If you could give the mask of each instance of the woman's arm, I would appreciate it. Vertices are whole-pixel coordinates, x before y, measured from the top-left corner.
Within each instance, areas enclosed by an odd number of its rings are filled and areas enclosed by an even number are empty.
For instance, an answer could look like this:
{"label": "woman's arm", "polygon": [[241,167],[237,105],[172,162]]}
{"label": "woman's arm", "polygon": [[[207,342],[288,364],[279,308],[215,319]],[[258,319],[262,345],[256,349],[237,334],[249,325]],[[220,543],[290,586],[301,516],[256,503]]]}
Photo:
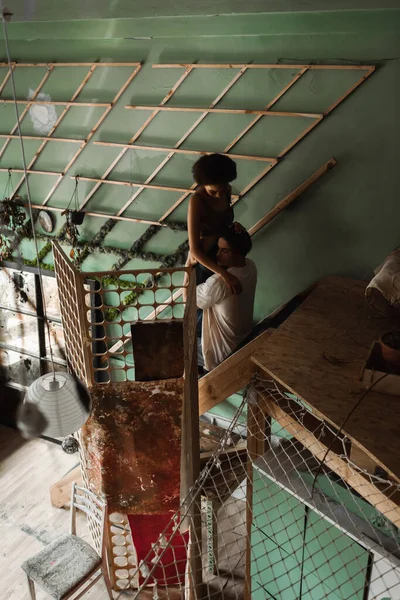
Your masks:
{"label": "woman's arm", "polygon": [[240,293],[241,287],[239,280],[225,269],[216,264],[203,250],[201,238],[200,223],[201,211],[200,200],[195,194],[190,197],[188,212],[188,224],[189,246],[191,255],[200,263],[211,271],[221,276],[234,294]]}

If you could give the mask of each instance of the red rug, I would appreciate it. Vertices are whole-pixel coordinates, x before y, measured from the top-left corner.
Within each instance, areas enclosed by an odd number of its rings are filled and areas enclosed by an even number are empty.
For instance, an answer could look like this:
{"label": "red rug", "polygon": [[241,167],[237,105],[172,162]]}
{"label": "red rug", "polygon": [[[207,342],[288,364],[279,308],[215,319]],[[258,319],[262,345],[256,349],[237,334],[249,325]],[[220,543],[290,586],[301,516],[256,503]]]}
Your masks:
{"label": "red rug", "polygon": [[[128,515],[133,542],[136,551],[139,564],[144,562],[147,575],[155,565],[152,561],[163,553],[161,558],[148,581],[149,585],[156,582],[161,585],[173,585],[184,584],[189,536],[189,531],[182,534],[178,531],[173,535],[174,525],[171,521],[171,513],[162,515]],[[157,548],[152,549],[152,544],[156,544],[159,537],[164,531],[163,538]],[[140,581],[143,582],[145,578],[145,573],[141,572]]]}

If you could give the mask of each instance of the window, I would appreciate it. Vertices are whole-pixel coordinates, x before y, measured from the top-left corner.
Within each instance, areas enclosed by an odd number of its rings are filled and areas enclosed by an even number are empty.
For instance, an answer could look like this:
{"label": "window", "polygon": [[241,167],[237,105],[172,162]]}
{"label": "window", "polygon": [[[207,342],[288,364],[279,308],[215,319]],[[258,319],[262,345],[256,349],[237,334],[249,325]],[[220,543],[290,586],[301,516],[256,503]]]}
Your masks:
{"label": "window", "polygon": [[66,371],[65,346],[61,321],[56,281],[53,276],[43,275],[43,295],[41,289],[39,275],[6,267],[1,267],[0,272],[0,376],[3,382],[10,386],[24,389],[40,376],[51,371],[51,363],[49,341],[45,317],[47,316],[50,333],[50,342],[56,370]]}

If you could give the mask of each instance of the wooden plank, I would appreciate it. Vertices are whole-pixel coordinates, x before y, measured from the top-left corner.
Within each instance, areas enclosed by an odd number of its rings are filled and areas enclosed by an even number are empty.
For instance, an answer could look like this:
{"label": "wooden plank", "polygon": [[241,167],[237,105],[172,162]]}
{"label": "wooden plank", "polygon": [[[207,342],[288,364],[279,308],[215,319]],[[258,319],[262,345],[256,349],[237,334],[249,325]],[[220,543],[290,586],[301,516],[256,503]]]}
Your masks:
{"label": "wooden plank", "polygon": [[299,69],[306,68],[312,70],[363,70],[374,69],[375,67],[364,65],[329,65],[299,64],[288,64],[282,63],[276,64],[272,63],[264,64],[249,64],[241,63],[237,64],[233,63],[210,63],[206,64],[177,63],[175,64],[153,64],[152,68],[182,68],[203,69],[210,69],[214,68],[221,69],[225,68],[230,69],[239,69],[245,67],[248,69]]}
{"label": "wooden plank", "polygon": [[235,353],[205,376],[199,380],[199,415],[203,414],[213,408],[228,397],[242,389],[247,385],[258,368],[255,363],[251,360],[251,356],[266,344],[272,334],[273,330],[267,330]]}
{"label": "wooden plank", "polygon": [[247,109],[227,109],[191,107],[153,106],[134,105],[126,105],[125,108],[133,110],[156,111],[156,110],[164,112],[193,112],[223,114],[237,114],[250,115],[252,114],[257,115],[281,117],[298,117],[316,119],[322,119],[323,115],[319,113],[295,112],[272,111],[264,109],[265,110]]}
{"label": "wooden plank", "polygon": [[259,402],[264,411],[268,412],[288,433],[292,435],[320,461],[324,460],[326,467],[332,470],[348,484],[387,518],[398,528],[400,525],[400,507],[388,497],[366,478],[355,470],[346,462],[332,452],[329,452],[325,457],[328,447],[274,402],[270,396],[263,396]]}
{"label": "wooden plank", "polygon": [[[104,213],[92,212],[88,211],[90,212],[85,212],[85,215],[104,219],[110,219],[122,221],[131,222],[142,223],[150,225],[155,225],[161,227],[167,227],[166,224],[155,221],[144,219],[115,215]],[[65,208],[61,207],[55,207],[46,205],[45,207],[46,211],[64,212]],[[32,204],[32,208],[41,210],[45,206],[41,204]],[[29,203],[24,203],[24,207],[29,207]]]}
{"label": "wooden plank", "polygon": [[[130,181],[115,180],[98,178],[79,176],[79,180],[92,182],[96,183],[116,185],[120,185],[128,187],[137,187],[145,189],[152,189],[168,191],[179,192],[187,192],[191,191],[188,188],[184,188],[172,186],[164,186],[152,184],[148,184]],[[70,176],[70,179],[76,179],[76,176]],[[38,171],[33,171],[34,173],[38,173]],[[56,173],[49,173],[52,174],[58,174]]]}
{"label": "wooden plank", "polygon": [[54,484],[50,486],[50,498],[52,506],[59,508],[65,507],[69,502],[71,498],[71,487],[73,482],[77,483],[78,486],[82,486],[82,479],[80,466],[79,464]]}
{"label": "wooden plank", "polygon": [[[140,144],[128,144],[113,142],[94,141],[93,144],[101,146],[122,148],[169,153],[178,154],[199,156],[210,155],[214,153],[212,152],[177,148],[161,146],[152,146]],[[220,153],[233,159],[254,160],[268,162],[275,162],[277,158],[261,156],[241,154],[227,153]],[[49,138],[53,141],[83,141],[81,140],[72,140],[60,138]],[[24,136],[24,139],[44,139],[36,136]],[[0,138],[5,137],[12,137],[5,134],[0,134]]]}
{"label": "wooden plank", "polygon": [[184,364],[185,368],[184,385],[184,395],[182,417],[181,487],[181,499],[183,503],[183,512],[187,511],[187,518],[182,520],[181,526],[183,530],[190,528],[190,546],[188,554],[189,600],[194,600],[202,597],[202,538],[201,497],[194,487],[200,473],[200,444],[198,398],[197,355],[196,330],[196,306],[195,301],[196,285],[195,274],[193,270],[189,275],[188,300],[185,307],[184,322]]}
{"label": "wooden plank", "polygon": [[[242,442],[230,448],[227,448],[220,452],[218,456],[223,458],[227,456],[234,457],[240,456],[247,453],[247,446],[246,442]],[[215,451],[210,451],[206,452],[200,452],[200,459],[203,467],[208,461],[215,453]]]}
{"label": "wooden plank", "polygon": [[250,235],[254,235],[256,233],[286,208],[323,175],[334,167],[338,163],[333,157],[323,165],[312,175],[308,178],[294,190],[290,193],[281,201],[249,230]]}
{"label": "wooden plank", "polygon": [[253,516],[253,479],[254,463],[256,459],[264,454],[265,448],[260,445],[259,438],[259,432],[263,430],[263,425],[265,417],[263,412],[259,409],[259,397],[255,391],[251,391],[248,400],[247,425],[247,439],[248,457],[246,469],[247,470],[246,487],[246,549],[245,572],[245,581],[244,600],[251,600],[251,565],[252,555],[251,551],[252,545],[251,539]]}
{"label": "wooden plank", "polygon": [[[372,343],[384,332],[398,329],[398,319],[372,318],[371,311],[364,300],[366,282],[336,277],[328,277],[317,285],[300,306],[272,335],[269,343],[255,353],[252,359],[261,369],[310,406],[315,414],[338,429],[342,426],[350,411],[365,390],[359,380],[362,365]],[[379,393],[372,389],[363,399],[361,404],[346,423],[343,432],[356,445],[377,464],[387,471],[392,479],[400,483],[400,466],[398,458],[400,454],[400,414],[397,397]]]}
{"label": "wooden plank", "polygon": [[304,406],[289,398],[282,397],[279,401],[275,400],[275,402],[283,411],[309,431],[313,433],[314,437],[319,440],[323,438],[323,440],[326,446],[331,448],[332,452],[338,454],[348,453],[349,449],[349,444],[345,435],[341,433],[337,430],[331,431],[325,427],[324,423],[310,412],[304,409]]}
{"label": "wooden plank", "polygon": [[[50,142],[73,143],[81,143],[85,141],[82,139],[56,137],[52,137],[32,135],[22,135],[22,140],[33,140]],[[20,136],[16,134],[4,134],[0,133],[0,139],[20,139]]]}

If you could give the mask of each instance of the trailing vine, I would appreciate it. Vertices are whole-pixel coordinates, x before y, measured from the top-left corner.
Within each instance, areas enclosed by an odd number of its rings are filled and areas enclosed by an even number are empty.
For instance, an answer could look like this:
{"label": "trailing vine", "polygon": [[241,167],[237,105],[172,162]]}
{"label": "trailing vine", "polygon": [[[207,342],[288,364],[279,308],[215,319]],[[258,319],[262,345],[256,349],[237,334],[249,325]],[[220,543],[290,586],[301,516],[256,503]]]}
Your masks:
{"label": "trailing vine", "polygon": [[[80,268],[87,257],[95,251],[105,254],[119,256],[111,270],[121,270],[129,262],[135,258],[151,262],[159,262],[161,268],[170,268],[177,264],[183,264],[188,248],[188,240],[180,245],[173,254],[160,254],[152,252],[144,252],[143,248],[160,230],[160,226],[152,225],[127,249],[104,245],[104,241],[117,222],[110,218],[103,225],[92,239],[88,243],[78,239],[78,232],[71,236],[69,222],[65,223],[56,234],[52,236],[36,232],[36,239],[46,242],[38,254],[37,258],[31,259],[21,258],[24,266],[39,267],[44,270],[54,270],[54,266],[50,263],[43,262],[52,250],[52,241],[56,240],[72,247],[70,255],[76,267]],[[33,229],[39,211],[35,210],[33,227],[29,217],[25,222],[26,214],[22,208],[23,220],[19,204],[14,204],[13,208],[14,214],[6,217],[5,229],[12,228],[15,233],[17,246],[25,239],[33,240]],[[131,283],[110,275],[101,278],[102,287],[108,287],[114,285],[131,290],[121,302],[124,307],[134,306],[138,298],[153,281],[153,277],[143,283]],[[13,248],[9,247],[6,232],[0,230],[0,258],[6,260],[12,256]],[[180,222],[164,223],[169,228],[174,231],[187,231],[187,223]],[[115,307],[111,307],[106,310],[106,317],[110,322],[118,317],[120,310]],[[9,215],[10,206],[6,198],[0,205],[0,214]],[[5,208],[1,212],[1,205],[5,204]]]}

